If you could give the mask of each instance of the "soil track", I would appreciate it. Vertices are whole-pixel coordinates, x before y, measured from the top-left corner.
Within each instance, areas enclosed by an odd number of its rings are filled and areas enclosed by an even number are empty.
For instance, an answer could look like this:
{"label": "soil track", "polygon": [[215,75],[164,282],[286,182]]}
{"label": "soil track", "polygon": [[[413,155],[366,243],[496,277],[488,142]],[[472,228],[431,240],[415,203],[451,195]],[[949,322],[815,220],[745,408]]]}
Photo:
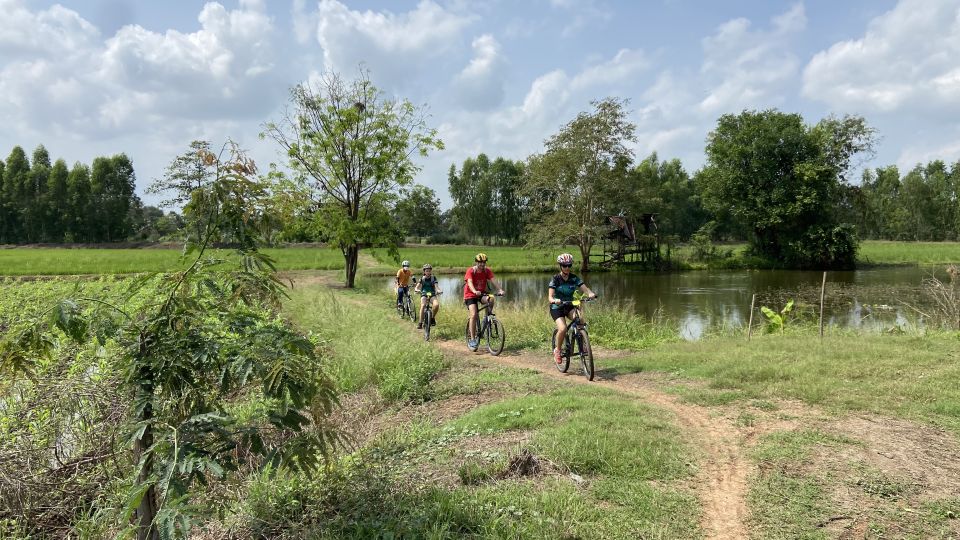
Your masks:
{"label": "soil track", "polygon": [[[435,341],[445,354],[467,359],[482,355],[494,362],[512,367],[531,369],[550,377],[574,384],[592,384],[626,394],[671,412],[685,433],[696,442],[694,446],[704,453],[695,481],[703,508],[701,523],[706,539],[740,539],[749,537],[746,521],[748,514],[746,503],[747,480],[750,466],[742,451],[743,438],[731,420],[711,415],[711,411],[703,407],[681,403],[677,397],[656,389],[651,385],[633,377],[613,377],[597,372],[598,379],[591,382],[582,377],[573,365],[566,375],[551,367],[548,353],[538,354],[530,352],[507,351],[496,357],[469,352],[461,341]],[[597,349],[595,353],[597,361],[617,353]]]}

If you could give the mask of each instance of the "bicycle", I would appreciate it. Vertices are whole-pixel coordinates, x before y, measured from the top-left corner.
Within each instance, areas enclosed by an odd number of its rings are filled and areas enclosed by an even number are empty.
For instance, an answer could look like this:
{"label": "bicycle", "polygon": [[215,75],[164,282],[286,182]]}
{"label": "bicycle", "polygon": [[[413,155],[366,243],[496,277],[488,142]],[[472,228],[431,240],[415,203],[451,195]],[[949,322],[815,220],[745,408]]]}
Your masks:
{"label": "bicycle", "polygon": [[[595,378],[594,361],[588,333],[588,324],[580,318],[581,299],[573,301],[564,301],[559,304],[560,307],[571,306],[577,307],[575,316],[568,326],[561,352],[562,361],[558,363],[554,362],[558,370],[562,373],[566,373],[569,368],[571,354],[577,354],[581,361],[584,375],[590,382]],[[557,347],[556,340],[557,329],[555,327],[551,340],[551,351]],[[582,300],[586,302],[591,300]]]}
{"label": "bicycle", "polygon": [[[422,297],[425,299],[424,313],[422,321],[423,324],[424,340],[429,341],[431,329],[433,322],[432,302],[431,300],[433,293],[423,293]],[[441,292],[437,293],[437,297],[443,293]]]}
{"label": "bicycle", "polygon": [[[480,341],[486,339],[488,351],[491,355],[496,356],[502,352],[505,341],[505,332],[502,324],[490,310],[488,304],[482,304],[478,307],[476,324],[477,334],[477,347],[471,346],[470,325],[469,317],[465,329],[465,338],[469,350],[473,352],[478,351]],[[481,317],[482,311],[486,311],[486,314]]]}
{"label": "bicycle", "polygon": [[[403,294],[401,302],[397,307],[398,315],[402,318],[410,318],[412,322],[417,322],[417,311],[413,307],[412,300],[409,293],[409,287],[407,287]],[[417,283],[414,279],[412,283]]]}

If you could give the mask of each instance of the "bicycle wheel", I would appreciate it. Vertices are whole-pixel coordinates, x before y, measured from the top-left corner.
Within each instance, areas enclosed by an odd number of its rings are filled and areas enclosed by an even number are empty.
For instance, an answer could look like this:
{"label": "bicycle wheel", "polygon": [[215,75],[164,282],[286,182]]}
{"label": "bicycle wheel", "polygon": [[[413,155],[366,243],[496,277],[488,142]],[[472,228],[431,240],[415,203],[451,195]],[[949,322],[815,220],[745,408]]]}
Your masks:
{"label": "bicycle wheel", "polygon": [[[562,345],[561,350],[561,362],[556,364],[555,358],[553,363],[561,373],[566,373],[569,368],[570,357],[568,348]],[[553,353],[553,349],[557,347],[556,343],[557,329],[554,329],[551,339],[551,358]]]}
{"label": "bicycle wheel", "polygon": [[487,343],[487,348],[491,355],[496,356],[502,352],[505,341],[505,332],[502,325],[498,319],[489,317],[488,322],[485,326],[485,331]]}
{"label": "bicycle wheel", "polygon": [[469,350],[475,352],[479,347],[479,324],[477,324],[478,338],[478,345],[474,347],[470,343],[471,340],[469,324],[469,316],[466,323],[465,332],[465,341],[467,345]]}
{"label": "bicycle wheel", "polygon": [[413,322],[417,322],[418,316],[417,310],[414,309],[412,300],[410,296],[407,296],[405,302],[409,317]]}
{"label": "bicycle wheel", "polygon": [[577,337],[577,344],[579,351],[578,351],[585,377],[591,382],[594,378],[595,373],[594,366],[594,361],[588,335],[586,330],[581,330]]}
{"label": "bicycle wheel", "polygon": [[423,319],[423,327],[424,337],[425,341],[429,341],[432,321],[432,317],[431,308],[426,308]]}

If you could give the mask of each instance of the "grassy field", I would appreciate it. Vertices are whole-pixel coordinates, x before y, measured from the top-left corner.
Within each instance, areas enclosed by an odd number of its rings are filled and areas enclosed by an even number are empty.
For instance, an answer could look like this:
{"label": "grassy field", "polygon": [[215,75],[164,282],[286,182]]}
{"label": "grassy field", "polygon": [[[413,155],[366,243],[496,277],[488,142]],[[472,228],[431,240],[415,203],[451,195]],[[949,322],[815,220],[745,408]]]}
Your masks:
{"label": "grassy field", "polygon": [[[306,483],[291,477],[254,478],[248,487],[251,497],[237,512],[244,526],[255,535],[325,538],[364,538],[387,534],[394,537],[657,538],[697,538],[698,503],[685,486],[691,458],[676,429],[663,412],[604,389],[575,390],[541,380],[530,372],[442,357],[434,345],[425,344],[405,323],[397,324],[388,297],[380,290],[333,293],[321,284],[295,289],[286,311],[300,325],[318,332],[331,353],[328,368],[348,397],[344,400],[380,412],[368,418],[372,428],[362,428],[354,451],[340,458],[323,481]],[[461,317],[445,313],[444,331],[452,331]],[[294,499],[297,512],[284,511]]]}
{"label": "grassy field", "polygon": [[[585,383],[582,377],[559,378],[500,364],[501,359],[461,354],[464,310],[444,308],[432,343],[424,343],[409,321],[400,321],[391,307],[392,297],[373,277],[361,278],[357,290],[339,289],[334,271],[301,275],[286,304],[283,315],[311,334],[321,350],[322,366],[340,390],[341,409],[328,421],[341,427],[346,441],[323,472],[311,477],[287,471],[252,469],[229,486],[214,482],[196,498],[212,504],[202,537],[336,538],[403,537],[446,538],[696,538],[708,535],[700,520],[709,512],[701,497],[709,488],[696,473],[715,459],[677,411],[695,409],[724,430],[750,467],[741,496],[749,510],[744,522],[752,538],[834,538],[855,535],[880,538],[953,538],[960,532],[960,483],[953,468],[960,431],[960,346],[955,333],[860,334],[842,331],[820,340],[811,326],[792,325],[785,334],[756,335],[749,343],[740,336],[717,334],[697,343],[682,342],[670,322],[647,320],[618,305],[598,304],[589,309],[591,337],[599,352],[597,383]],[[546,344],[552,326],[540,306],[504,302],[497,311],[508,332],[505,357],[549,361]],[[73,280],[57,279],[0,288],[0,328],[52,298],[76,292]],[[84,296],[122,297],[128,279],[104,278],[80,283]],[[73,350],[78,370],[108,369],[103,350]],[[107,533],[110,527],[94,515],[78,518],[75,532]],[[644,395],[660,391],[683,406],[667,410]],[[75,375],[51,365],[58,386],[69,387]],[[112,505],[122,486],[112,484],[100,490]],[[0,514],[0,537],[8,525]],[[257,402],[237,404],[255,410]]]}
{"label": "grassy field", "polygon": [[[111,249],[17,248],[11,249],[0,249],[0,275],[15,276],[50,275],[88,275],[178,271],[185,269],[188,263],[181,258],[181,251],[174,249]],[[275,259],[278,269],[289,270],[316,269],[320,270],[339,269],[344,267],[343,255],[338,251],[325,248],[285,248],[263,250]],[[209,255],[216,257],[228,251],[212,250]]]}
{"label": "grassy field", "polygon": [[[12,276],[97,274],[115,274],[176,271],[185,268],[178,249],[164,249],[12,248],[0,250],[0,275]],[[400,259],[410,260],[415,268],[429,261],[438,273],[459,273],[471,264],[476,252],[488,253],[491,267],[497,272],[542,272],[554,270],[554,257],[562,250],[578,253],[576,249],[568,246],[549,249],[532,249],[510,246],[418,246],[400,248]],[[960,243],[864,241],[861,245],[858,261],[864,265],[943,264],[960,262]],[[341,253],[335,249],[292,247],[263,250],[275,258],[279,270],[326,270],[341,269],[345,266]],[[744,257],[745,244],[718,245],[720,252],[730,252],[731,256],[708,262],[690,260],[689,247],[679,247],[672,252],[678,267],[691,269],[712,268],[754,268],[759,264]],[[392,275],[400,265],[384,249],[363,252],[371,255],[377,264],[365,266],[364,272],[373,275]]]}
{"label": "grassy field", "polygon": [[960,242],[905,242],[883,241],[862,241],[858,255],[858,262],[865,264],[933,264],[956,263],[960,262]]}

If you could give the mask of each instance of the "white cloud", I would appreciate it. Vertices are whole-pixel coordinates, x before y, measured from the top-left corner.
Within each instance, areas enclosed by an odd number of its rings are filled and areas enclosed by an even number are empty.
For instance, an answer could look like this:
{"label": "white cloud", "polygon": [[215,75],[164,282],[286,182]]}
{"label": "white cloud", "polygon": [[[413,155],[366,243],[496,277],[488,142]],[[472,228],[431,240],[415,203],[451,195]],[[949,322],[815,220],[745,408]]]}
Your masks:
{"label": "white cloud", "polygon": [[351,73],[363,62],[377,75],[378,80],[385,80],[388,86],[400,85],[416,77],[433,62],[442,61],[449,52],[461,42],[463,29],[474,21],[474,16],[459,14],[445,8],[430,0],[422,0],[413,11],[397,15],[390,12],[355,11],[337,0],[321,0],[317,13],[317,39],[323,50],[326,69]]}
{"label": "white cloud", "polygon": [[646,54],[642,50],[620,49],[612,59],[589,67],[577,75],[571,82],[575,88],[602,87],[608,87],[624,81],[630,81],[639,73],[650,67],[651,63]]}
{"label": "white cloud", "polygon": [[570,38],[593,22],[604,22],[610,20],[613,16],[612,10],[603,3],[597,0],[550,0],[550,4],[555,8],[566,12],[563,19],[567,21],[560,34],[565,38]]}
{"label": "white cloud", "polygon": [[775,105],[782,101],[788,83],[796,78],[799,71],[799,60],[791,51],[792,37],[804,29],[806,24],[806,15],[802,4],[796,4],[786,12],[773,18],[770,30],[752,30],[750,21],[742,18],[734,19],[719,26],[714,34],[703,39],[704,61],[701,67],[705,87],[712,89],[700,102],[698,107],[705,113],[715,115],[734,111],[744,108],[758,108],[765,105]]}
{"label": "white cloud", "polygon": [[954,0],[902,0],[890,11],[872,20],[862,38],[839,42],[815,55],[806,67],[803,76],[803,95],[837,108],[862,112],[873,111],[887,112],[908,110],[929,112],[942,116],[945,107],[954,112],[960,110],[960,5]]}
{"label": "white cloud", "polygon": [[156,128],[153,122],[192,121],[221,118],[260,117],[274,108],[291,81],[274,69],[272,43],[273,25],[261,2],[244,0],[238,9],[228,10],[215,1],[206,4],[197,18],[201,28],[191,34],[172,30],[159,34],[134,25],[122,27],[115,35],[104,40],[97,29],[77,13],[57,5],[49,9],[31,12],[18,0],[4,0],[0,7],[12,16],[0,20],[0,49],[10,61],[0,66],[0,92],[8,98],[0,105],[0,113],[27,132],[39,126],[52,125],[59,131],[80,136],[110,136]]}
{"label": "white cloud", "polygon": [[486,110],[500,105],[504,97],[504,60],[500,54],[500,46],[496,39],[490,34],[485,34],[473,40],[472,44],[474,55],[470,62],[457,76],[454,82],[454,87],[460,98],[460,104],[470,109]]}

